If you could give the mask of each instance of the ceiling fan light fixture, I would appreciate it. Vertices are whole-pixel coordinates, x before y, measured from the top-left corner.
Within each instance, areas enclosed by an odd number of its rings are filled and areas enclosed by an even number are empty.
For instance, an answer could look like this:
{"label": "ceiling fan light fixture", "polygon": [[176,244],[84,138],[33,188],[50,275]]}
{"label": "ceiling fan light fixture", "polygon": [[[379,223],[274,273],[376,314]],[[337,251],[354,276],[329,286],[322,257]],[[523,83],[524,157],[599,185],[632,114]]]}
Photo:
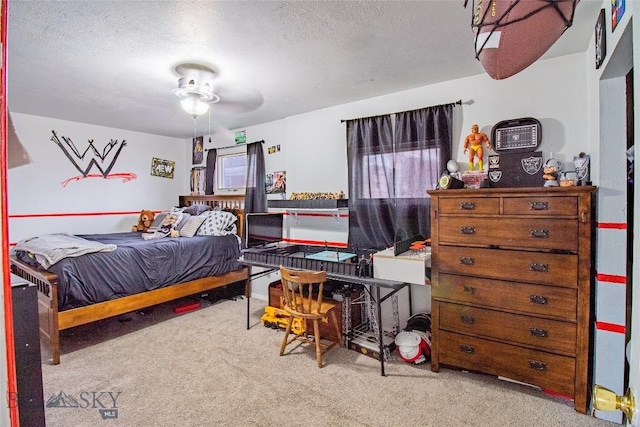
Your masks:
{"label": "ceiling fan light fixture", "polygon": [[214,91],[213,85],[214,73],[210,68],[202,65],[189,63],[176,66],[176,70],[181,76],[178,81],[178,88],[173,91],[181,100],[181,105],[184,111],[195,117],[205,114],[209,111],[209,105],[217,102],[221,99]]}
{"label": "ceiling fan light fixture", "polygon": [[183,110],[194,117],[205,114],[209,111],[209,104],[203,101],[200,97],[194,96],[190,96],[181,100],[180,104]]}

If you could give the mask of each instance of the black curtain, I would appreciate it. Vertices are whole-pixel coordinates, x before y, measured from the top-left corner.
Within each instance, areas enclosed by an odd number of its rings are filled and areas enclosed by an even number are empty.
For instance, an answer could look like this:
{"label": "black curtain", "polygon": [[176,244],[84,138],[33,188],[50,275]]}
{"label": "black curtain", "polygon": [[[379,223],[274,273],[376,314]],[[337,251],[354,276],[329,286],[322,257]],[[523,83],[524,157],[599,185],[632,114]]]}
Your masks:
{"label": "black curtain", "polygon": [[[262,142],[255,142],[247,145],[247,173],[244,212],[245,214],[245,225],[246,223],[246,214],[253,213],[267,212],[267,199],[265,185],[266,177],[264,156]],[[242,241],[246,242],[246,227],[243,227],[243,232]]]}
{"label": "black curtain", "polygon": [[380,249],[392,246],[394,239],[393,145],[391,115],[347,120],[347,145],[349,204],[349,233],[348,244],[355,249]]}
{"label": "black curtain", "polygon": [[430,236],[430,199],[425,190],[435,189],[440,175],[446,168],[446,163],[451,159],[453,103],[395,114],[395,127],[394,136],[396,156],[395,181],[396,208],[395,215],[395,242],[422,236],[426,238]]}
{"label": "black curtain", "polygon": [[217,154],[217,149],[209,149],[207,154],[206,163],[205,189],[205,195],[213,195],[215,186],[215,173]]}
{"label": "black curtain", "polygon": [[439,176],[446,168],[446,163],[451,157],[453,103],[395,114],[356,119],[347,121],[347,146],[349,189],[349,245],[356,249],[382,249],[393,246],[395,242],[420,236],[425,238],[430,237],[430,204],[427,190],[435,188]]}

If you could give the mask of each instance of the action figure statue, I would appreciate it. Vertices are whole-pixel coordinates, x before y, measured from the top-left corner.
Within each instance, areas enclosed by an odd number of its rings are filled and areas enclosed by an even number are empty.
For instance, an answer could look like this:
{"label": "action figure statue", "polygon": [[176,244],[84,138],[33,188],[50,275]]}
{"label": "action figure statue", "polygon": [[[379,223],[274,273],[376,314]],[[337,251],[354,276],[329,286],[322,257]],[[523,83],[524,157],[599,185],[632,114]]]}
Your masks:
{"label": "action figure statue", "polygon": [[363,254],[358,261],[357,269],[358,277],[373,277],[372,270],[373,254],[371,253],[368,258]]}
{"label": "action figure statue", "polygon": [[547,160],[543,166],[543,171],[544,187],[558,186],[558,175],[562,172],[563,168],[562,163],[558,160],[552,157]]}
{"label": "action figure statue", "polygon": [[467,136],[464,141],[464,153],[469,155],[469,167],[472,172],[474,169],[474,160],[476,156],[478,159],[478,170],[483,171],[483,143],[487,149],[491,149],[489,138],[485,133],[479,132],[479,128],[477,124],[473,124],[471,128],[472,133]]}

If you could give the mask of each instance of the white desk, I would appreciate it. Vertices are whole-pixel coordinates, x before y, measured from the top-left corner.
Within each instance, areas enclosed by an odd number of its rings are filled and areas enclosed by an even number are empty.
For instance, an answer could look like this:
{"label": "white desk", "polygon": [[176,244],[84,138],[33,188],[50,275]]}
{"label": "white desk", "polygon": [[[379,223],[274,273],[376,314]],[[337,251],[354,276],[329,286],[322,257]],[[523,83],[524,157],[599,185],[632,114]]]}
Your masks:
{"label": "white desk", "polygon": [[[410,311],[415,314],[420,313],[431,313],[431,288],[429,279],[426,276],[426,269],[431,267],[431,248],[429,245],[424,252],[414,253],[410,251],[394,256],[392,247],[378,252],[373,255],[373,277],[376,278],[406,282],[412,284],[411,307],[399,307],[400,329],[406,326]],[[383,317],[388,318],[390,317],[389,313],[383,312]]]}
{"label": "white desk", "polygon": [[394,256],[392,247],[381,251],[374,254],[373,259],[374,278],[381,278],[406,282],[421,285],[426,285],[430,283],[425,274],[425,269],[431,267],[431,249],[428,245],[425,251],[414,253],[410,251]]}

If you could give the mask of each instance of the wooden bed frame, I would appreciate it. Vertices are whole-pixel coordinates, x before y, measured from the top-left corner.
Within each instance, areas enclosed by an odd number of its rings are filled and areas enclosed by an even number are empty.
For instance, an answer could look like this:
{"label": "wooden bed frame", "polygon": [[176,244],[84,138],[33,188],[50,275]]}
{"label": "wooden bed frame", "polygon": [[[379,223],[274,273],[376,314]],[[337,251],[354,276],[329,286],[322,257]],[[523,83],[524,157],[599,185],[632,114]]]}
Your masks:
{"label": "wooden bed frame", "polygon": [[245,195],[185,195],[183,196],[179,196],[179,206],[188,206],[196,204],[203,204],[212,208],[216,207],[233,212],[238,217],[237,226],[237,235],[241,237],[244,225],[244,205]]}
{"label": "wooden bed frame", "polygon": [[[250,292],[248,267],[219,276],[208,277],[132,295],[79,308],[62,311],[58,311],[58,279],[55,274],[29,266],[11,256],[11,272],[36,285],[38,290],[38,306],[40,337],[42,342],[51,351],[53,364],[60,364],[60,342],[59,331],[134,311],[239,282],[245,282],[245,296],[249,297]],[[238,234],[241,235],[244,201],[244,196],[180,196],[181,207],[193,204],[205,204],[212,207],[219,206],[225,209],[234,209],[239,219]]]}

